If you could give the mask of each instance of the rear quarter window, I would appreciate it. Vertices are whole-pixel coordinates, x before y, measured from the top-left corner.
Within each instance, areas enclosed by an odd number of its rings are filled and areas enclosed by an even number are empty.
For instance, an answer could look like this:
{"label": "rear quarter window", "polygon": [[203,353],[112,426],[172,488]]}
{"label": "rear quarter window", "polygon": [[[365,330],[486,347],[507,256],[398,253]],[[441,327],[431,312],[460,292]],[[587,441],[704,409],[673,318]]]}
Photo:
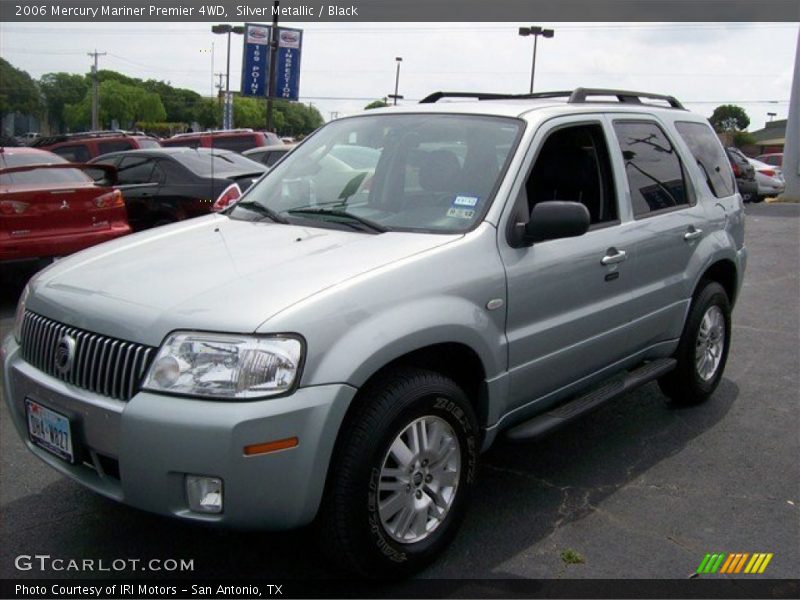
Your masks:
{"label": "rear quarter window", "polygon": [[731,168],[722,146],[717,137],[709,125],[693,122],[676,122],[675,126],[679,134],[689,148],[699,167],[711,192],[718,198],[726,197],[735,194],[735,182]]}

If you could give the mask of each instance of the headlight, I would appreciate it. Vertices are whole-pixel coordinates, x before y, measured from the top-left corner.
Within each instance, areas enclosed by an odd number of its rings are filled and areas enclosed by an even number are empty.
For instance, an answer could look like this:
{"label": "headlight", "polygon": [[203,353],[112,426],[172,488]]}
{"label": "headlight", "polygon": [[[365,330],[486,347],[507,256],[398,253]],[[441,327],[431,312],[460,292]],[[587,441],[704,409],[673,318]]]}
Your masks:
{"label": "headlight", "polygon": [[14,326],[13,327],[13,333],[15,340],[19,343],[21,343],[22,333],[22,327],[25,311],[26,302],[28,298],[30,290],[29,285],[26,285],[19,299],[16,310]]}
{"label": "headlight", "polygon": [[298,376],[303,354],[303,345],[299,339],[292,337],[266,336],[262,337],[190,332],[179,332],[170,335],[160,349],[145,379],[144,388],[152,391],[220,399],[248,399],[275,395],[290,391]]}

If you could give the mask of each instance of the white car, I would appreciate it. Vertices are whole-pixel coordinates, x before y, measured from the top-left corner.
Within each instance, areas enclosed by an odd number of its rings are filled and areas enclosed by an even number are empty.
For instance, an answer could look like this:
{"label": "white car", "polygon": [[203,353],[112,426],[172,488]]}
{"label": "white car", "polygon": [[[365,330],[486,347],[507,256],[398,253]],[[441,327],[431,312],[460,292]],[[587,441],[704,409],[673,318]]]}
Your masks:
{"label": "white car", "polygon": [[764,198],[776,196],[784,192],[785,187],[785,181],[781,168],[750,158],[747,159],[755,169],[757,188],[757,202],[763,201]]}

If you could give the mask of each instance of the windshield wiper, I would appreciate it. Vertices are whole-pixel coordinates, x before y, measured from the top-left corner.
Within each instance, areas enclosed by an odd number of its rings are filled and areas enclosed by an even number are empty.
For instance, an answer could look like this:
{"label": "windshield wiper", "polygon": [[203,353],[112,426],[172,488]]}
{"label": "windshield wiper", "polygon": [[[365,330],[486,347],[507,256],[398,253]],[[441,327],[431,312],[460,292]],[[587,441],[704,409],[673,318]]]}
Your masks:
{"label": "windshield wiper", "polygon": [[276,222],[283,224],[287,224],[289,222],[275,211],[257,202],[249,201],[251,202],[241,202],[233,204],[231,210],[235,210],[238,207],[242,207],[265,216]]}
{"label": "windshield wiper", "polygon": [[287,211],[290,214],[312,215],[331,216],[346,219],[357,222],[378,233],[383,233],[389,231],[386,227],[376,222],[343,210],[316,208],[298,208]]}

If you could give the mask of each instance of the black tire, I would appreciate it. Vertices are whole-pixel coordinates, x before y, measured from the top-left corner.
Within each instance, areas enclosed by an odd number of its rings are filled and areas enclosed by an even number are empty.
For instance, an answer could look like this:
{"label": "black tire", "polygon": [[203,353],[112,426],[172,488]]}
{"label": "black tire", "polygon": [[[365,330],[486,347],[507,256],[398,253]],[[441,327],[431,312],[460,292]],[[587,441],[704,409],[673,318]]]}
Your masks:
{"label": "black tire", "polygon": [[[731,314],[730,301],[724,288],[718,282],[703,280],[694,297],[678,348],[674,356],[677,360],[677,368],[658,380],[661,389],[676,405],[692,405],[702,403],[712,395],[722,378],[731,342]],[[696,361],[696,351],[701,324],[705,315],[714,305],[721,311],[725,333],[720,360],[713,374],[706,379],[700,375]]]}
{"label": "black tire", "polygon": [[177,220],[173,218],[168,217],[166,218],[161,218],[155,221],[152,226],[153,228],[171,224],[177,222]]}
{"label": "black tire", "polygon": [[752,203],[761,203],[765,201],[766,196],[756,195],[754,195],[751,200]]}
{"label": "black tire", "polygon": [[[379,377],[360,392],[355,412],[344,425],[337,443],[329,473],[329,479],[319,516],[320,533],[328,555],[347,570],[369,578],[394,578],[408,576],[431,562],[452,540],[463,517],[476,476],[480,440],[478,424],[468,398],[453,381],[437,373],[415,368],[399,368]],[[460,457],[459,478],[452,495],[452,503],[439,524],[418,541],[407,543],[398,542],[382,522],[378,504],[385,501],[387,492],[379,490],[382,468],[389,454],[389,447],[406,428],[422,417],[444,420],[455,436]],[[404,489],[389,494],[412,493],[426,502],[434,497]],[[422,519],[430,519],[430,512],[425,509]],[[410,496],[405,502],[415,503]]]}

